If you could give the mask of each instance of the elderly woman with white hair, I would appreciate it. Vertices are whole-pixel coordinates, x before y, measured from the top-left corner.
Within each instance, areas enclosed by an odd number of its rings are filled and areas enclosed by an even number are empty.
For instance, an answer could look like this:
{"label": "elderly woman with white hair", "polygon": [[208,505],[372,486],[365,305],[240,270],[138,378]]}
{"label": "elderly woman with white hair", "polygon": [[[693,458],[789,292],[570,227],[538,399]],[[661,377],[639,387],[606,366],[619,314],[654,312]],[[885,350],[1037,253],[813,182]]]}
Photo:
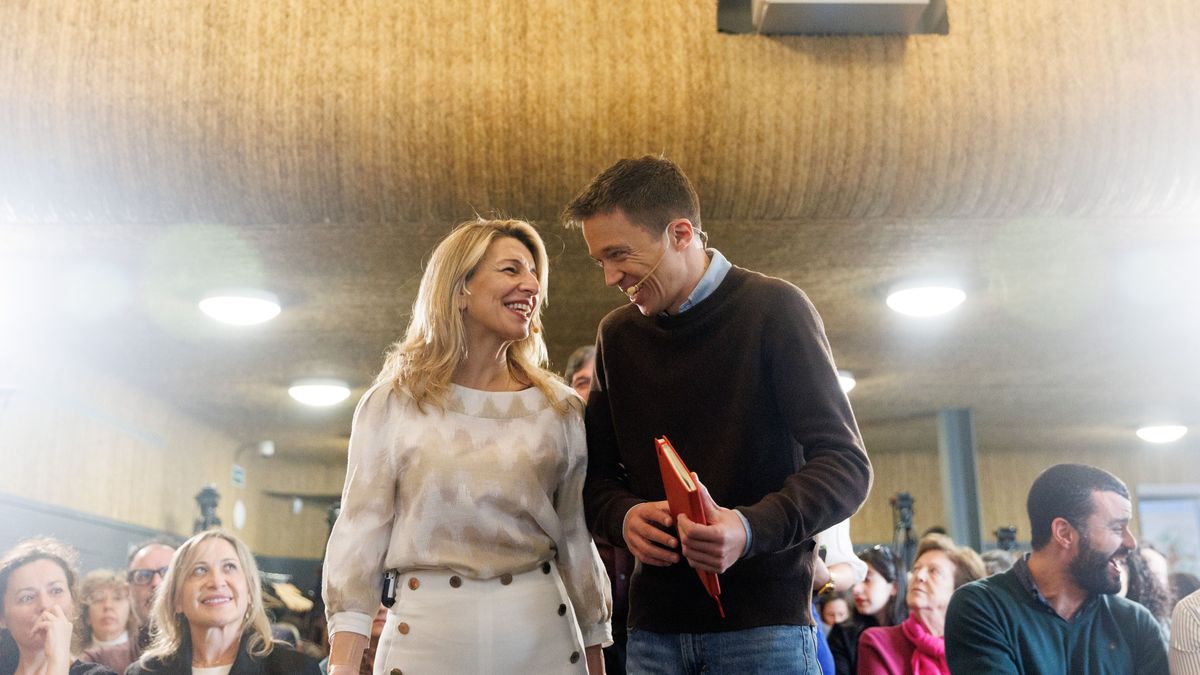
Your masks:
{"label": "elderly woman with white hair", "polygon": [[324,567],[324,594],[331,636],[330,675],[355,674],[382,593],[384,573],[396,580],[396,594],[376,655],[375,672],[595,673],[604,670],[600,648],[611,641],[609,585],[583,519],[582,490],[587,457],[580,396],[543,368],[547,356],[540,330],[548,277],[546,248],[533,226],[519,220],[477,220],[461,224],[437,246],[424,273],[405,337],[393,347],[375,385],[362,398],[354,415],[341,512],[330,537]]}
{"label": "elderly woman with white hair", "polygon": [[155,601],[151,616],[152,642],[149,649],[126,670],[126,675],[320,675],[317,661],[272,641],[269,620],[264,609],[258,567],[247,546],[235,536],[221,530],[209,530],[194,536],[176,550]]}

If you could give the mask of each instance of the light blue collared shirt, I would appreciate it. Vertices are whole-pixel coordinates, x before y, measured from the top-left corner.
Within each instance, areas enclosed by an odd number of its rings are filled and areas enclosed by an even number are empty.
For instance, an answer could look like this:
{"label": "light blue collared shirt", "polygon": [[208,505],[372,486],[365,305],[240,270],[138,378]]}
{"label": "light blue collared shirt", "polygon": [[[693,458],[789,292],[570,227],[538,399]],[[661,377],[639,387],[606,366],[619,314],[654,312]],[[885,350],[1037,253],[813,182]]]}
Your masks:
{"label": "light blue collared shirt", "polygon": [[[721,284],[733,265],[717,249],[706,249],[711,252],[711,256],[708,267],[701,279],[678,310],[680,314],[695,306],[710,296]],[[746,534],[746,542],[742,553],[743,557],[749,552],[752,540],[752,532],[747,518],[740,511],[733,509],[741,520]]]}
{"label": "light blue collared shirt", "polygon": [[707,269],[699,282],[677,311],[681,314],[707,298],[715,291],[722,282],[733,265],[716,249],[708,249],[712,255]]}

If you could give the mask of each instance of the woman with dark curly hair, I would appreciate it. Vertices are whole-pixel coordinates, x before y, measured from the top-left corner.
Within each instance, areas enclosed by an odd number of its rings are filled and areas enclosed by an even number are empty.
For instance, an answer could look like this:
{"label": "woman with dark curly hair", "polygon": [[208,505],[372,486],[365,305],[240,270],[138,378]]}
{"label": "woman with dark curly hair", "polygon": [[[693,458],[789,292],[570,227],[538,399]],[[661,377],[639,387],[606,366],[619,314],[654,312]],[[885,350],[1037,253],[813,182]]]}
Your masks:
{"label": "woman with dark curly hair", "polygon": [[73,640],[73,624],[78,618],[76,551],[53,538],[23,540],[0,559],[0,675],[35,673],[39,675],[116,675],[104,666],[76,661]]}
{"label": "woman with dark curly hair", "polygon": [[1174,604],[1170,589],[1162,584],[1159,578],[1152,570],[1151,566],[1143,553],[1145,549],[1140,546],[1128,554],[1122,573],[1122,579],[1125,597],[1146,607],[1162,627],[1164,635],[1169,638],[1170,632],[1170,616]]}

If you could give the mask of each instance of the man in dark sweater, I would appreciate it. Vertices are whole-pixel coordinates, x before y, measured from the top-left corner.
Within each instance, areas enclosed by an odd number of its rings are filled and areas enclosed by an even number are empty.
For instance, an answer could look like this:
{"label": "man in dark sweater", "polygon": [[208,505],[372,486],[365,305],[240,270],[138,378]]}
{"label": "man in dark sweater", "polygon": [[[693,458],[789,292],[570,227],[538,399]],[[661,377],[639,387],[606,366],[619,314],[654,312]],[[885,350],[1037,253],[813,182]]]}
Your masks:
{"label": "man in dark sweater", "polygon": [[[598,176],[564,211],[567,221],[581,225],[590,255],[603,269],[605,283],[623,291],[632,303],[610,313],[600,324],[593,386],[586,411],[589,459],[584,495],[588,524],[599,540],[629,549],[638,561],[630,586],[628,660],[630,673],[730,672],[817,673],[814,623],[810,611],[814,535],[852,515],[865,500],[873,476],[849,403],[840,388],[821,319],[805,295],[790,283],[731,265],[718,251],[705,249],[697,195],[682,170],[667,160],[650,156],[618,162]],[[666,435],[690,469],[699,475],[707,525],[699,525],[668,510],[653,439]],[[702,586],[695,569],[719,573],[725,619]]]}
{"label": "man in dark sweater", "polygon": [[1112,594],[1120,591],[1119,568],[1137,543],[1130,531],[1131,505],[1126,487],[1118,478],[1100,468],[1064,463],[1047,469],[1033,483],[1027,501],[1033,550],[1008,571],[964,586],[955,592],[948,607],[945,636],[947,660],[952,673],[1006,673],[1036,675],[1167,674],[1167,648],[1159,626],[1147,608]]}

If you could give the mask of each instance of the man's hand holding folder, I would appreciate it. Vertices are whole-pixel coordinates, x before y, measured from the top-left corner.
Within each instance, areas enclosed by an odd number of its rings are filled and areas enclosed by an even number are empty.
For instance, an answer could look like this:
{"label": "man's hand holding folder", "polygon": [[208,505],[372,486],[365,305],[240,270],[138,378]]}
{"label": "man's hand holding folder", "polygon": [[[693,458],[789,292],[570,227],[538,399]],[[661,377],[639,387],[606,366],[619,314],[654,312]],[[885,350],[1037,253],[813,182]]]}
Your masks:
{"label": "man's hand holding folder", "polygon": [[[683,553],[692,567],[721,574],[739,559],[745,546],[746,532],[740,518],[731,510],[718,506],[700,482],[702,500],[709,525],[701,525],[693,522],[685,516],[678,521],[678,532],[683,541]],[[667,531],[676,523],[665,500],[639,504],[630,510],[625,520],[623,534],[627,548],[641,563],[656,566],[667,566],[679,561],[678,547],[680,542]]]}
{"label": "man's hand holding folder", "polygon": [[679,516],[677,528],[683,545],[682,551],[691,566],[707,572],[722,573],[741,557],[746,543],[746,531],[741,519],[731,510],[717,505],[706,488],[693,474],[693,478],[698,485],[707,525],[695,523],[684,513]]}
{"label": "man's hand holding folder", "polygon": [[629,510],[624,521],[623,536],[628,550],[643,564],[662,567],[677,563],[680,557],[676,551],[680,542],[667,531],[674,525],[667,500],[638,504]]}

